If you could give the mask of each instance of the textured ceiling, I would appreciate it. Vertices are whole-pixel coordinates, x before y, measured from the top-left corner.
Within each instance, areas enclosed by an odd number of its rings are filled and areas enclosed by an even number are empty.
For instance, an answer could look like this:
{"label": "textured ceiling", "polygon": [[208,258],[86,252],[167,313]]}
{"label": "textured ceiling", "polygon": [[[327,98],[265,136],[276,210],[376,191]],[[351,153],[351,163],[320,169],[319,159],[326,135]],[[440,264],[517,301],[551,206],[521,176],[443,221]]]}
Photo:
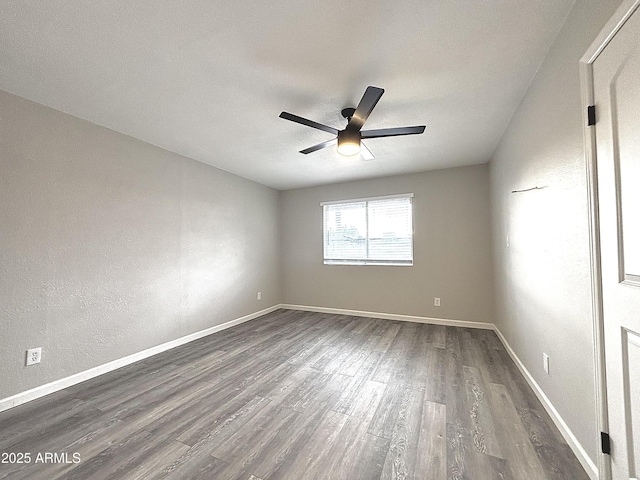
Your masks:
{"label": "textured ceiling", "polygon": [[[97,0],[0,0],[0,88],[18,95],[275,188],[285,189],[487,162],[568,12],[574,0],[508,0],[412,1],[330,0],[324,1],[278,0],[269,1]],[[333,147],[304,156],[298,150],[331,138],[330,134],[277,118],[283,110],[341,129],[345,123],[339,113],[343,107],[356,105],[368,84],[387,90],[365,125],[365,129],[426,124],[428,129],[420,136],[371,139],[365,143],[377,158],[341,157]]]}

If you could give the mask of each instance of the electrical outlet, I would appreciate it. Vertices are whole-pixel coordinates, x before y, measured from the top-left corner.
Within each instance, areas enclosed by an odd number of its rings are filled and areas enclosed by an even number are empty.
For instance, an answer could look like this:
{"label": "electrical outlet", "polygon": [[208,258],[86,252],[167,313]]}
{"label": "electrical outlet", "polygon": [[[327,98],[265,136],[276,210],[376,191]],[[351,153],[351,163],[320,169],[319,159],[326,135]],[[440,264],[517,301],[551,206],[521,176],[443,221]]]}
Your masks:
{"label": "electrical outlet", "polygon": [[509,248],[510,246],[510,239],[508,234],[506,237],[506,247]]}
{"label": "electrical outlet", "polygon": [[41,362],[41,358],[42,348],[40,347],[36,347],[38,348],[28,349],[26,353],[26,365],[28,366],[40,363]]}
{"label": "electrical outlet", "polygon": [[261,292],[258,292],[257,295],[257,300],[261,300]]}
{"label": "electrical outlet", "polygon": [[435,297],[434,300],[434,306],[440,307],[439,306],[441,305],[440,300],[440,298],[439,297]]}
{"label": "electrical outlet", "polygon": [[545,353],[543,353],[543,367],[546,374],[549,374],[549,356]]}

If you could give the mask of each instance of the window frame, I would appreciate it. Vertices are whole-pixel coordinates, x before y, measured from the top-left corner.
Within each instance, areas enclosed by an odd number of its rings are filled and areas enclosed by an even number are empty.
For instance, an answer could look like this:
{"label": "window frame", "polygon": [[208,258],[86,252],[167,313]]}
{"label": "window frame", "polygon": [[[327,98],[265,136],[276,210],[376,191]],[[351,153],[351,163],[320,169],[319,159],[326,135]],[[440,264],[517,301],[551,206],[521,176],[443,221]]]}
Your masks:
{"label": "window frame", "polygon": [[[414,263],[414,244],[415,230],[413,201],[414,193],[405,193],[403,194],[398,194],[368,197],[340,200],[325,201],[320,203],[322,210],[322,233],[323,255],[323,265],[334,265],[383,266],[396,266],[411,267]],[[410,199],[411,240],[410,245],[411,256],[410,260],[385,259],[381,260],[377,259],[333,259],[327,258],[327,251],[326,210],[326,206],[356,203],[366,203],[365,208],[368,213],[368,202],[372,201],[387,200],[395,199],[396,198],[406,198]],[[369,241],[369,223],[367,216],[366,226],[367,230],[366,234],[367,250]]]}

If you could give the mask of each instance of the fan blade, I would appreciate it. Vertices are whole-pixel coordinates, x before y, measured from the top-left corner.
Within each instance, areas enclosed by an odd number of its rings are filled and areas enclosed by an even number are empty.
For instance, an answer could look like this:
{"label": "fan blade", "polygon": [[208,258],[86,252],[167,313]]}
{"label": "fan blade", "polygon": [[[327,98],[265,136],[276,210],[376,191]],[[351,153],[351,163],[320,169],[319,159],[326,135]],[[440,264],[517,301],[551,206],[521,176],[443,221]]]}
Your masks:
{"label": "fan blade", "polygon": [[338,131],[337,129],[315,122],[293,114],[284,111],[278,116],[281,118],[304,125],[308,126],[331,133],[337,135]]}
{"label": "fan blade", "polygon": [[327,141],[321,143],[305,149],[300,151],[300,153],[307,154],[311,153],[324,148],[328,147],[337,143],[337,138],[334,138],[334,139]]}
{"label": "fan blade", "polygon": [[374,156],[368,148],[361,141],[360,146],[360,153],[364,160],[372,160],[375,158]]}
{"label": "fan blade", "polygon": [[373,138],[395,136],[409,135],[422,134],[427,126],[414,126],[410,127],[406,127],[390,128],[361,131],[361,138]]}
{"label": "fan blade", "polygon": [[384,93],[384,89],[372,86],[368,86],[353,115],[348,124],[348,128],[360,130],[383,94]]}

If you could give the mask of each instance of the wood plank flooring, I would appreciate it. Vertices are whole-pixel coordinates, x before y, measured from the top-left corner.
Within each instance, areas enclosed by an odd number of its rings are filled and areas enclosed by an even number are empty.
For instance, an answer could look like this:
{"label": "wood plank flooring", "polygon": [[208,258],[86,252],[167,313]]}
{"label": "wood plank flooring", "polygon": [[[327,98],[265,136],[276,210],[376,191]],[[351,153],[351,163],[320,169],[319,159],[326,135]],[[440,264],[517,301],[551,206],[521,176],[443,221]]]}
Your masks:
{"label": "wood plank flooring", "polygon": [[[30,464],[0,463],[0,479],[102,479],[341,480],[374,479],[587,480],[587,475],[492,331],[285,310],[277,311],[0,414],[0,453],[30,454]],[[59,455],[46,461],[45,453]]]}

